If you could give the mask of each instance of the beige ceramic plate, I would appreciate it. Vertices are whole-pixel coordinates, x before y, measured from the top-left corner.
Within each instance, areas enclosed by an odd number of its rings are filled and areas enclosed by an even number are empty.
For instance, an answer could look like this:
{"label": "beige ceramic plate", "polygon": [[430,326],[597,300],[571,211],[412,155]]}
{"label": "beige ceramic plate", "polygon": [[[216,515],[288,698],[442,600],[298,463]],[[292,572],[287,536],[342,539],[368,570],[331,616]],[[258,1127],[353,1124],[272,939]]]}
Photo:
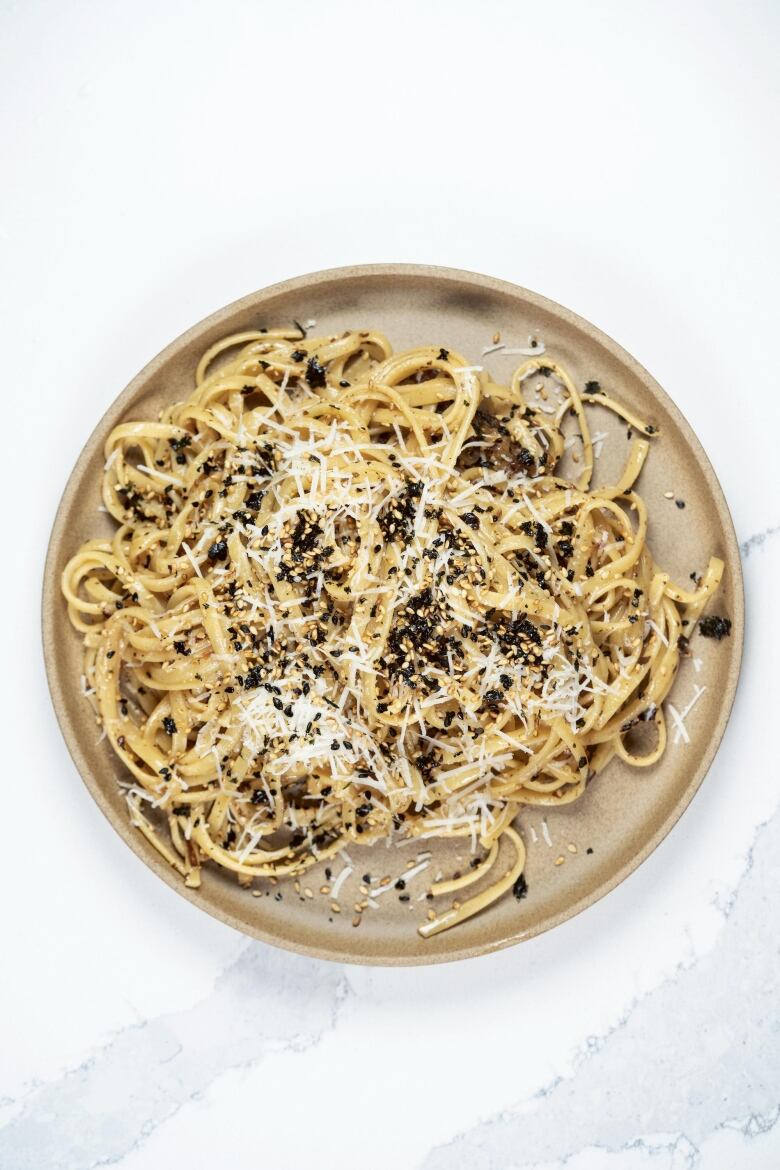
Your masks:
{"label": "beige ceramic plate", "polygon": [[[336,960],[382,964],[415,964],[457,959],[492,951],[540,933],[584,909],[622,881],[663,839],[691,800],[708,769],[723,734],[737,684],[743,636],[743,598],[739,554],[727,505],[707,457],[678,409],[644,369],[608,337],[571,312],[531,292],[488,277],[450,269],[407,265],[377,265],[326,271],[292,280],[252,294],[212,315],[172,343],[131,382],[95,428],[69,480],[54,525],[45,572],[43,622],[46,662],[55,709],[71,754],[89,790],[120,836],[161,878],[196,905],[247,934],[307,954]],[[418,848],[353,848],[355,873],[339,895],[344,912],[334,915],[318,892],[324,877],[316,870],[306,878],[316,897],[301,899],[288,884],[257,898],[220,873],[206,872],[201,890],[189,890],[129,822],[117,782],[122,771],[106,743],[99,745],[94,719],[80,692],[80,643],[68,621],[59,590],[61,569],[83,540],[111,530],[107,516],[98,512],[103,443],[111,428],[122,420],[153,416],[162,403],[188,394],[198,358],[213,341],[230,332],[315,318],[318,334],[371,326],[384,332],[396,349],[432,343],[452,348],[488,366],[500,382],[522,358],[480,354],[498,329],[507,345],[525,345],[533,332],[580,383],[596,378],[623,402],[662,429],[641,478],[640,489],[650,509],[650,544],[657,560],[683,582],[717,553],[728,567],[715,609],[732,617],[732,637],[719,643],[696,636],[693,648],[704,665],[695,677],[690,659],[683,663],[671,697],[682,708],[693,691],[694,677],[710,684],[690,718],[690,745],[670,745],[660,764],[634,772],[617,761],[592,783],[582,800],[546,815],[553,848],[544,843],[540,813],[530,811],[520,818],[529,844],[527,897],[519,902],[510,895],[469,922],[425,942],[416,932],[429,904],[415,900],[430,873],[411,882],[412,900],[402,903],[394,891],[380,899],[380,909],[366,911],[359,929],[351,925],[360,874],[399,875]],[[621,466],[628,446],[624,426],[598,408],[593,425],[609,432],[598,466],[602,481]],[[451,873],[465,853],[464,846],[434,842],[435,864]],[[687,505],[681,510],[663,496],[670,488]]]}

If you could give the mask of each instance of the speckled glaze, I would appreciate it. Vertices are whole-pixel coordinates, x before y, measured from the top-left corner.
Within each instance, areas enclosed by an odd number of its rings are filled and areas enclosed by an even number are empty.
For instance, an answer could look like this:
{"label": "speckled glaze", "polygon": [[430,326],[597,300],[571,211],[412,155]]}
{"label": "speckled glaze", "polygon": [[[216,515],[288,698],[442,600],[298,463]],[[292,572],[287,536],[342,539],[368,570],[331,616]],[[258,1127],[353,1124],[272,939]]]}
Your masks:
{"label": "speckled glaze", "polygon": [[[739,675],[743,636],[743,593],[739,553],[726,501],[706,455],[679,410],[648,373],[610,338],[565,308],[531,292],[489,277],[452,269],[414,265],[370,265],[329,270],[293,279],[246,296],[205,319],[172,343],[135,377],[94,429],[68,481],[53,528],[45,570],[43,602],[43,639],[51,695],[63,735],[85,785],[120,836],[154,872],[191,902],[249,936],[312,956],[354,963],[400,965],[435,963],[492,952],[554,927],[611,891],[655,849],[689,804],[705,775],[725,731]],[[318,333],[370,326],[385,331],[394,347],[442,343],[487,366],[498,380],[507,379],[518,359],[496,353],[480,357],[497,329],[507,345],[524,345],[531,332],[543,339],[548,353],[566,366],[580,384],[591,377],[661,430],[638,486],[650,508],[649,542],[657,561],[683,582],[714,553],[727,563],[717,607],[732,618],[732,637],[719,644],[696,637],[695,653],[718,685],[709,687],[688,721],[691,740],[683,752],[670,747],[660,763],[638,774],[616,760],[591,785],[581,801],[545,815],[557,848],[545,846],[539,812],[520,813],[520,827],[532,830],[527,870],[529,894],[521,903],[510,897],[456,929],[424,942],[416,932],[424,910],[388,898],[355,929],[348,914],[328,915],[327,899],[300,900],[288,886],[284,900],[252,896],[224,874],[206,868],[201,890],[190,890],[131,825],[117,782],[122,770],[106,743],[100,744],[91,710],[80,694],[80,640],[70,626],[58,585],[63,566],[84,539],[110,531],[111,520],[97,511],[105,437],[119,421],[151,416],[163,402],[185,396],[191,386],[198,357],[217,337],[246,328],[284,324],[294,319],[316,318]],[[602,482],[618,471],[628,449],[624,426],[596,407],[593,422],[610,431],[596,473]],[[400,874],[410,854],[378,846],[350,848],[356,870]],[[671,694],[678,706],[685,706],[693,687],[693,667],[685,660]],[[465,851],[450,842],[432,843],[436,864],[453,867]],[[663,496],[671,487],[686,506],[681,510]],[[316,889],[322,877],[315,868],[309,881]],[[553,864],[563,847],[566,863]]]}

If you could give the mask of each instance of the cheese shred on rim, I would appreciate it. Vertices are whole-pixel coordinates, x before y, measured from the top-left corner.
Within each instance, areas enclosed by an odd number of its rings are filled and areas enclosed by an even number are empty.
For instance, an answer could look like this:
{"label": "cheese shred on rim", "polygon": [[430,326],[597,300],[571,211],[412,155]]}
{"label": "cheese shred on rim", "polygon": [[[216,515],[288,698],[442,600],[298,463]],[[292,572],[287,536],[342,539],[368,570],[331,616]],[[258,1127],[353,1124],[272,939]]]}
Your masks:
{"label": "cheese shred on rim", "polygon": [[[658,761],[667,742],[663,702],[675,678],[684,620],[689,631],[719,584],[724,564],[714,557],[694,590],[681,589],[656,565],[646,544],[647,508],[634,486],[657,431],[589,382],[582,397],[566,371],[547,354],[524,361],[506,387],[455,352],[434,346],[394,354],[385,336],[372,330],[310,339],[287,329],[229,335],[203,354],[191,396],[164,409],[157,420],[117,425],[106,440],[102,503],[118,525],[112,539],[91,540],[69,561],[61,581],[71,620],[84,639],[83,688],[129,777],[124,787],[132,821],[191,887],[208,861],[235,873],[243,885],[258,877],[295,876],[353,843],[440,837],[466,837],[475,855],[468,873],[433,886],[436,898],[475,885],[479,891],[419,926],[426,938],[470,917],[522,882],[526,849],[513,821],[524,805],[557,806],[574,800],[615,755],[638,768]],[[623,473],[613,486],[591,489],[594,455],[584,406],[597,402],[623,418],[635,434]],[[653,734],[649,749],[639,755],[630,735],[637,723]],[[574,479],[560,471],[565,451],[579,459]]]}

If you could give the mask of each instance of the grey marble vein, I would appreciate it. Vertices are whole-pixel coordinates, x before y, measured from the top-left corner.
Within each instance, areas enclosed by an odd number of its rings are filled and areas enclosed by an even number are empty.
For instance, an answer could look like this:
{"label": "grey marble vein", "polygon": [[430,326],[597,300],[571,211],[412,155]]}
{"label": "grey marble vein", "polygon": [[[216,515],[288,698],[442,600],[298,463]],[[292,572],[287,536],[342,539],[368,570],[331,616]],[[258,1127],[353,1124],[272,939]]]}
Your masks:
{"label": "grey marble vein", "polygon": [[563,1163],[586,1147],[613,1152],[639,1147],[661,1152],[674,1147],[676,1157],[692,1168],[700,1165],[699,1146],[723,1128],[736,1128],[748,1138],[767,1133],[780,1119],[780,1018],[775,975],[780,963],[780,900],[777,896],[780,819],[779,812],[759,830],[735,898],[727,908],[723,928],[711,950],[649,993],[605,1036],[586,1045],[571,1077],[556,1080],[531,1099],[488,1119],[428,1153],[421,1170],[519,1170],[541,1163]]}
{"label": "grey marble vein", "polygon": [[753,1137],[770,1132],[780,1120],[780,1105],[767,1114],[753,1113],[748,1117],[740,1121],[730,1121],[724,1124],[723,1128],[732,1128],[737,1130],[747,1137]]}
{"label": "grey marble vein", "polygon": [[78,1067],[30,1093],[20,1113],[0,1131],[0,1166],[5,1170],[83,1170],[115,1163],[138,1146],[153,1130],[230,1068],[257,1063],[268,1053],[282,1049],[297,1051],[311,1046],[334,1025],[349,988],[339,967],[283,953],[252,943],[218,979],[210,995],[192,1007],[128,1027]]}
{"label": "grey marble vein", "polygon": [[743,558],[747,558],[750,553],[765,543],[765,541],[780,532],[780,525],[775,525],[752,535],[740,544],[740,551]]}

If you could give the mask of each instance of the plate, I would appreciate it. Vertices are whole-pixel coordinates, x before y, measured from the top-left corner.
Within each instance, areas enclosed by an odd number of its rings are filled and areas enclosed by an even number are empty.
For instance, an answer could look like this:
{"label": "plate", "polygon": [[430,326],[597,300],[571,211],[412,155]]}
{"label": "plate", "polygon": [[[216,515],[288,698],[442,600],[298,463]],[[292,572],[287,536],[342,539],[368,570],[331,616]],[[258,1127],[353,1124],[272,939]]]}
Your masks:
{"label": "plate", "polygon": [[[43,599],[43,637],[49,683],[56,713],[71,755],[88,789],[119,835],[150,868],[186,899],[245,934],[312,956],[347,962],[396,965],[432,963],[475,956],[528,939],[582,911],[626,878],[657,846],[687,807],[706,773],[725,730],[738,679],[743,637],[743,595],[739,552],[724,495],[704,451],[677,407],[644,369],[605,334],[570,311],[534,293],[490,277],[445,268],[410,265],[370,265],[319,272],[271,286],[219,310],[178,338],[139,373],[95,427],[70,477],[55,520],[46,563]],[[81,649],[59,591],[60,573],[83,540],[111,531],[112,521],[98,510],[104,438],[119,421],[153,416],[163,402],[188,395],[197,361],[209,344],[228,333],[316,318],[318,334],[369,327],[381,329],[397,350],[426,343],[450,347],[487,366],[498,381],[507,380],[519,359],[497,352],[480,357],[497,330],[507,346],[524,346],[530,334],[542,339],[550,356],[562,362],[579,384],[595,378],[633,410],[661,427],[639,483],[650,513],[649,542],[657,561],[683,583],[714,554],[725,560],[726,572],[715,609],[732,618],[732,636],[719,643],[697,636],[694,647],[702,669],[696,675],[691,657],[683,660],[671,697],[678,709],[687,705],[695,680],[708,686],[689,719],[690,744],[672,742],[659,764],[638,771],[615,761],[591,783],[582,799],[556,810],[523,812],[519,817],[529,848],[526,897],[519,901],[510,895],[459,927],[424,941],[416,932],[428,904],[418,898],[430,873],[411,881],[408,903],[391,890],[354,928],[350,911],[362,872],[397,878],[422,846],[350,848],[354,871],[340,897],[344,913],[330,912],[330,898],[318,895],[325,876],[315,868],[305,878],[316,897],[296,893],[291,883],[263,887],[255,898],[229,877],[205,867],[202,888],[191,891],[130,823],[117,782],[123,771],[106,742],[100,744],[93,714],[80,693]],[[596,479],[604,481],[621,466],[628,447],[624,425],[597,407],[593,427],[607,431]],[[462,843],[432,841],[433,867],[450,872],[469,857]],[[679,508],[663,494],[671,490],[686,506]]]}

